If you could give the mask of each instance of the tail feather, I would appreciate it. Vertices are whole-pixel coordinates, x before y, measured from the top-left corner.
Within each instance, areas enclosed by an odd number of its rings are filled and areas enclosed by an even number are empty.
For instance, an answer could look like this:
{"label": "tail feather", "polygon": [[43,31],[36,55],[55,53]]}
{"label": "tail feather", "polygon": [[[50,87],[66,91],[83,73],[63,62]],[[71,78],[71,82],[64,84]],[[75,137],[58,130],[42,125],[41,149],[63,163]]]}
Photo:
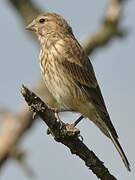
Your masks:
{"label": "tail feather", "polygon": [[110,131],[109,130],[108,128],[108,132],[113,143],[120,155],[122,159],[122,160],[124,163],[128,171],[131,171],[130,166],[130,165],[126,156],[119,142],[117,137],[114,137]]}

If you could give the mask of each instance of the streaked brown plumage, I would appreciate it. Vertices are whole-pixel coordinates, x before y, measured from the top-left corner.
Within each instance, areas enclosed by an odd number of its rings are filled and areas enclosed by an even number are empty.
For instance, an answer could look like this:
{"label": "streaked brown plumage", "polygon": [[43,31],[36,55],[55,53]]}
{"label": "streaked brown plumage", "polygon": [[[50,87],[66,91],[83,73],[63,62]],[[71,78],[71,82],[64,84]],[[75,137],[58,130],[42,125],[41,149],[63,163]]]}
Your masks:
{"label": "streaked brown plumage", "polygon": [[71,28],[65,20],[61,16],[54,13],[46,13],[48,14],[41,15],[34,19],[31,24],[27,26],[27,29],[31,30],[36,32],[41,43],[42,48],[40,54],[40,65],[43,78],[46,85],[52,95],[59,105],[59,109],[72,110],[81,113],[84,117],[88,117],[91,121],[95,123],[105,135],[111,139],[119,153],[124,163],[128,170],[130,170],[130,166],[128,161],[118,141],[118,136],[111,121],[104,102],[99,86],[97,82],[93,68],[91,62],[74,36]]}

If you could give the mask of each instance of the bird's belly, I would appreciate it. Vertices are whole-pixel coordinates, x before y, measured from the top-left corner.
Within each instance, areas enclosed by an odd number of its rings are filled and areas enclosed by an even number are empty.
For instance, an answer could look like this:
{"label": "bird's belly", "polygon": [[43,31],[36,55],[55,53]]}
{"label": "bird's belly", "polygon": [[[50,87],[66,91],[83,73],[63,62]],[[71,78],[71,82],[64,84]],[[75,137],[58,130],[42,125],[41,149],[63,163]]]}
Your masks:
{"label": "bird's belly", "polygon": [[73,110],[77,110],[77,109],[84,100],[84,96],[81,90],[78,86],[75,85],[74,81],[67,76],[65,76],[65,74],[61,72],[61,74],[60,74],[57,72],[53,72],[53,76],[51,78],[50,76],[52,73],[52,71],[50,75],[49,76],[49,71],[48,73],[44,75],[44,80],[47,87],[50,92],[60,105],[61,108],[66,109]]}

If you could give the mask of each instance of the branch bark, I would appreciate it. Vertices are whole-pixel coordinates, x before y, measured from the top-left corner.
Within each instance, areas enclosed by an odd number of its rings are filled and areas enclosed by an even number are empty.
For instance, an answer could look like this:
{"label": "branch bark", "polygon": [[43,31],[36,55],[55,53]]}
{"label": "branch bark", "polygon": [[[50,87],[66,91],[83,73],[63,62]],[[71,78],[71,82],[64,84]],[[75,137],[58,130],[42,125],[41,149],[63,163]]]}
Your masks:
{"label": "branch bark", "polygon": [[107,46],[110,41],[111,43],[111,40],[117,37],[120,38],[125,37],[126,33],[126,31],[120,27],[120,21],[122,16],[122,12],[123,8],[122,3],[124,3],[124,0],[111,0],[108,5],[107,8],[105,15],[102,21],[102,23],[100,27],[97,32],[95,32],[92,36],[85,38],[87,39],[83,42],[83,46],[84,48],[86,53],[89,55],[91,54],[100,47],[104,47],[106,44]]}
{"label": "branch bark", "polygon": [[18,114],[14,114],[9,112],[5,113],[5,115],[3,117],[4,120],[3,127],[1,130],[0,135],[0,166],[9,158],[11,153],[12,155],[12,148],[15,149],[13,148],[17,145],[16,144],[20,139],[24,132],[30,128],[31,124],[33,124],[33,117],[32,119],[33,113],[29,111],[28,112],[28,107],[27,109],[27,111],[26,108],[22,110],[24,111],[18,112]]}
{"label": "branch bark", "polygon": [[36,6],[32,0],[18,0],[20,1],[16,0],[8,0],[11,6],[15,8],[15,9],[18,13],[25,24],[31,23],[29,22],[34,18],[40,13],[41,13],[41,9],[37,6]]}
{"label": "branch bark", "polygon": [[78,137],[80,131],[72,125],[68,124],[63,123],[65,122],[59,121],[57,120],[53,111],[47,107],[47,106],[37,95],[32,92],[27,88],[23,86],[21,92],[27,103],[30,107],[32,111],[38,115],[47,125],[51,133],[56,141],[63,144],[64,145],[69,148],[72,154],[75,154],[84,161],[86,166],[90,169],[92,170],[92,171],[99,179],[104,180],[116,180],[116,178],[112,175],[110,173],[107,168],[103,165],[103,162],[99,160],[97,156],[90,150],[88,148]]}

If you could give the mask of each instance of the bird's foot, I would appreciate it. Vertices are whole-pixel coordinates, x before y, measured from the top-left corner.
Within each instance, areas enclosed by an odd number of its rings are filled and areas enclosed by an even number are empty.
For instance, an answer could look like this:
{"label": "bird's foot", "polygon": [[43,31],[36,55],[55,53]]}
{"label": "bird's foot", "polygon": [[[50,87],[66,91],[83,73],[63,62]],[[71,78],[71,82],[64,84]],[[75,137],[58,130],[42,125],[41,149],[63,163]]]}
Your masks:
{"label": "bird's foot", "polygon": [[71,137],[76,137],[74,136],[80,137],[80,130],[75,127],[74,124],[67,124],[69,123],[65,124],[65,130],[66,134],[65,132],[66,136]]}
{"label": "bird's foot", "polygon": [[62,127],[62,123],[58,113],[62,111],[61,110],[57,110],[59,109],[49,107],[54,113],[55,114],[55,118],[58,120],[56,121],[60,123],[60,130]]}
{"label": "bird's foot", "polygon": [[80,133],[78,136],[78,139],[79,137],[82,142],[83,142],[83,137]]}
{"label": "bird's foot", "polygon": [[55,110],[55,112],[54,110],[55,116],[57,120],[57,121],[60,125],[60,129],[62,129],[63,124],[60,118],[58,113],[60,112],[57,110]]}

